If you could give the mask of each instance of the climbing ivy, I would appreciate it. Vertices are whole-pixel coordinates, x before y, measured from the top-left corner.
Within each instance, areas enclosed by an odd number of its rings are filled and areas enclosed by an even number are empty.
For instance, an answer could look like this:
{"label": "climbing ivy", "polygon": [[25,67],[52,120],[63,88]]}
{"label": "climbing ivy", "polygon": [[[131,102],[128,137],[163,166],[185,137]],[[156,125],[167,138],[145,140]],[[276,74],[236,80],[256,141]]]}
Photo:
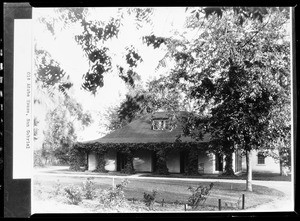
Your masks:
{"label": "climbing ivy", "polygon": [[97,161],[97,165],[95,171],[96,172],[107,172],[107,170],[105,168],[106,163],[105,160],[105,155],[106,151],[101,151],[101,149],[96,152]]}
{"label": "climbing ivy", "polygon": [[187,143],[183,142],[167,143],[161,142],[163,143],[103,143],[96,142],[92,143],[75,143],[71,151],[71,167],[78,169],[79,158],[84,154],[93,152],[97,155],[98,159],[98,164],[96,170],[98,172],[105,172],[105,161],[104,157],[105,153],[109,150],[114,150],[123,153],[126,157],[126,161],[124,169],[121,172],[130,174],[134,173],[133,160],[134,152],[138,150],[149,150],[154,152],[156,156],[156,169],[155,173],[160,174],[169,174],[169,172],[166,163],[166,157],[168,152],[172,150],[177,151],[186,151],[188,155],[186,174],[191,175],[197,174],[197,167],[198,151],[207,149],[207,145],[205,143],[201,143],[191,142]]}
{"label": "climbing ivy", "polygon": [[154,171],[158,174],[162,174],[165,175],[169,174],[169,173],[166,163],[166,152],[167,154],[166,150],[162,149],[156,152],[157,159],[156,166],[156,171]]}
{"label": "climbing ivy", "polygon": [[82,166],[84,166],[86,170],[88,166],[86,162],[85,157],[88,153],[88,150],[76,148],[72,148],[70,151],[70,170],[79,171],[80,171]]}
{"label": "climbing ivy", "polygon": [[133,151],[128,148],[127,148],[122,151],[126,156],[126,160],[124,168],[121,171],[121,173],[132,174],[136,173],[135,172],[133,165]]}
{"label": "climbing ivy", "polygon": [[185,174],[188,175],[198,175],[198,152],[196,148],[192,148],[188,151],[187,156],[187,162]]}

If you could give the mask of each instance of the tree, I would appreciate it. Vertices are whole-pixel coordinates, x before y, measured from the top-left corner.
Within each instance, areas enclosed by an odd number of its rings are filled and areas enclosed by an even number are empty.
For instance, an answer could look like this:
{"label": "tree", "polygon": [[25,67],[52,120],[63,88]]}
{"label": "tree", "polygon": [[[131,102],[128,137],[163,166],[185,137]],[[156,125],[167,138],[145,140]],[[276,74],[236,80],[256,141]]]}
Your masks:
{"label": "tree", "polygon": [[57,107],[52,110],[49,110],[46,116],[47,127],[44,131],[44,137],[45,135],[43,146],[45,153],[53,158],[58,159],[61,163],[65,164],[69,162],[69,152],[77,138],[75,130],[76,125],[74,124],[78,123],[83,126],[88,126],[91,122],[91,117],[88,113],[84,113],[81,105],[72,98],[64,99],[63,102],[57,105]]}
{"label": "tree", "polygon": [[133,120],[142,116],[145,114],[152,113],[159,110],[164,110],[170,113],[175,113],[181,110],[183,106],[181,102],[183,102],[179,91],[175,89],[170,91],[166,85],[167,83],[165,78],[161,78],[157,80],[153,80],[148,82],[145,89],[137,88],[133,88],[130,94],[127,94],[125,98],[118,107],[111,108],[107,110],[105,116],[109,123],[106,127],[109,131],[112,131],[120,128],[128,124]]}
{"label": "tree", "polygon": [[[211,143],[220,143],[218,151],[229,155],[237,148],[246,155],[247,163],[247,190],[252,191],[251,181],[252,177],[250,150],[259,149],[269,149],[271,142],[279,137],[288,137],[290,122],[274,115],[279,109],[285,107],[287,116],[291,116],[289,103],[290,97],[290,71],[289,42],[285,27],[289,18],[286,10],[273,10],[266,8],[266,12],[263,17],[251,15],[244,17],[241,23],[241,14],[231,9],[223,9],[218,12],[199,14],[193,14],[187,18],[187,29],[196,30],[195,37],[191,40],[183,37],[179,39],[165,38],[159,41],[168,46],[167,57],[174,58],[176,65],[168,78],[173,82],[172,86],[183,89],[187,97],[195,100],[194,113],[188,121],[186,134],[200,138],[204,132],[209,132],[212,138]],[[280,129],[275,126],[280,120],[288,124]],[[155,37],[150,44],[155,45],[160,37]],[[175,44],[181,47],[171,47]]]}
{"label": "tree", "polygon": [[[34,83],[35,90],[34,105],[38,105],[45,106],[47,110],[46,117],[45,115],[46,126],[43,131],[44,138],[42,146],[41,156],[45,158],[47,163],[53,163],[57,160],[64,164],[69,162],[69,151],[77,137],[76,134],[76,130],[89,125],[92,121],[90,113],[84,111],[82,105],[77,102],[70,91],[73,85],[66,73],[61,67],[59,63],[55,61],[47,51],[36,48],[35,64],[36,68],[35,77],[35,85]],[[35,140],[39,139],[40,134],[38,132],[37,124],[42,120],[35,116],[34,121],[34,138]]]}

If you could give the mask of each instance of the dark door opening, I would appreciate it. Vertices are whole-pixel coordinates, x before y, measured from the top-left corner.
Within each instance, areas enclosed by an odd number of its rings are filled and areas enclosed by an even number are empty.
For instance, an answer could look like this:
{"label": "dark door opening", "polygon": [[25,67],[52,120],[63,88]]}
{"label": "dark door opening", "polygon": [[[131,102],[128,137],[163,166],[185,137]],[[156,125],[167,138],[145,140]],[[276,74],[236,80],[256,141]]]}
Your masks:
{"label": "dark door opening", "polygon": [[125,154],[118,152],[117,153],[117,171],[120,171],[125,168],[126,161],[126,157]]}
{"label": "dark door opening", "polygon": [[220,154],[216,154],[215,157],[216,155],[215,162],[215,170],[218,171],[223,171],[223,156]]}
{"label": "dark door opening", "polygon": [[187,155],[186,152],[180,152],[180,173],[185,173],[187,159]]}
{"label": "dark door opening", "polygon": [[157,159],[156,152],[152,152],[152,172],[156,172],[157,168]]}

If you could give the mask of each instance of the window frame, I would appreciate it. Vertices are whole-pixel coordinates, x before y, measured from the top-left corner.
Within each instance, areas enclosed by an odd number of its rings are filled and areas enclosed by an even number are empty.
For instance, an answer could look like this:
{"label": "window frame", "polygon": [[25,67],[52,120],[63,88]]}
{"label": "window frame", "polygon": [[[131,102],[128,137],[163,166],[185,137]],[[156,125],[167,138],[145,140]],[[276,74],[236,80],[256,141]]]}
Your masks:
{"label": "window frame", "polygon": [[[153,119],[152,122],[152,130],[157,131],[164,131],[162,130],[171,131],[173,128],[174,127],[168,128],[169,123],[170,124],[169,120],[170,121],[169,119]],[[156,126],[159,125],[158,127]]]}
{"label": "window frame", "polygon": [[259,152],[257,155],[257,165],[265,165],[265,160],[266,156],[264,156],[262,152]]}

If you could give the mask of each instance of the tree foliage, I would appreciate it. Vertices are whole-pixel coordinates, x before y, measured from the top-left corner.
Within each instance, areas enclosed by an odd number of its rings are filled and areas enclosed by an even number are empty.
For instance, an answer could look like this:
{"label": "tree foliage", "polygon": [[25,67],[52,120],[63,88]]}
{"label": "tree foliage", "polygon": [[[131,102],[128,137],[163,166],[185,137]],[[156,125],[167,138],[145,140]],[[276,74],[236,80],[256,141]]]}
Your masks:
{"label": "tree foliage", "polygon": [[[36,68],[35,77],[36,85],[35,83],[37,93],[35,95],[35,105],[41,104],[47,106],[47,112],[45,117],[46,127],[43,131],[44,136],[42,145],[41,156],[46,159],[46,163],[54,163],[58,161],[64,164],[69,162],[69,151],[77,137],[76,134],[76,127],[78,128],[88,126],[92,121],[90,113],[85,112],[81,104],[76,101],[69,91],[73,84],[65,72],[60,66],[60,64],[55,61],[47,51],[41,50],[36,50],[36,58],[35,62]],[[39,139],[40,134],[37,126],[40,120],[35,116],[34,123],[34,136],[35,140]]]}
{"label": "tree foliage", "polygon": [[[186,121],[185,134],[202,139],[204,133],[211,133],[211,147],[218,152],[231,154],[237,148],[245,152],[255,149],[272,149],[275,140],[290,137],[290,65],[289,40],[286,27],[289,18],[287,9],[251,8],[236,7],[238,8],[210,8],[198,9],[191,12],[191,16],[187,18],[186,23],[188,30],[198,30],[192,40],[183,37],[179,38],[170,38],[159,41],[164,43],[168,49],[166,58],[172,58],[176,63],[169,77],[170,83],[169,88],[180,88],[188,98],[194,100],[194,113]],[[147,43],[157,47],[157,41],[160,37],[150,36]],[[285,147],[290,148],[289,143],[285,142]]]}
{"label": "tree foliage", "polygon": [[62,104],[59,104],[54,110],[49,110],[46,116],[47,127],[44,131],[44,137],[43,149],[48,152],[49,155],[53,156],[61,162],[65,164],[69,162],[69,152],[77,138],[75,131],[75,122],[79,123],[83,126],[88,126],[91,122],[91,116],[87,113],[82,110],[82,106],[73,99],[69,98],[64,100]]}

